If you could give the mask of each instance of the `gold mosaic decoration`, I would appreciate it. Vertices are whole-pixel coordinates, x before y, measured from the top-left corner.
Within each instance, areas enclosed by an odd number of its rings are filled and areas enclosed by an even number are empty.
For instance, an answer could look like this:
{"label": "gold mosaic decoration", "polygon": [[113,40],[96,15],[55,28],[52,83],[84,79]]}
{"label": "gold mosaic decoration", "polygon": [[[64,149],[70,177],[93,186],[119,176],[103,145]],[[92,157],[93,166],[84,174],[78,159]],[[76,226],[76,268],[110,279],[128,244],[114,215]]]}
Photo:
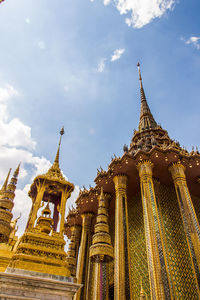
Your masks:
{"label": "gold mosaic decoration", "polygon": [[128,206],[129,218],[129,228],[130,240],[129,238],[130,244],[130,253],[131,273],[132,289],[133,295],[133,299],[139,299],[140,295],[141,283],[142,281],[144,292],[146,293],[147,299],[150,299],[150,289],[149,282],[148,267],[146,249],[145,234],[144,229],[143,210],[141,197],[140,192],[132,199],[127,201]]}
{"label": "gold mosaic decoration", "polygon": [[172,276],[175,298],[178,299],[199,299],[196,284],[195,277],[193,271],[186,238],[178,204],[175,191],[174,189],[167,187],[163,185],[160,185],[160,204],[164,227],[168,252],[169,263]]}

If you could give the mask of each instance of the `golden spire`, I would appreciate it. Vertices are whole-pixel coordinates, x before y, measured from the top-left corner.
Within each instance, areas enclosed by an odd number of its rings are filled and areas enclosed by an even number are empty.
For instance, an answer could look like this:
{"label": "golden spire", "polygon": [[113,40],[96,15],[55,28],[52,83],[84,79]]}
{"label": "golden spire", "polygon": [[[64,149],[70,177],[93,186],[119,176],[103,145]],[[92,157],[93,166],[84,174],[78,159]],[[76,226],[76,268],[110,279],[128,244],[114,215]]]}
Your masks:
{"label": "golden spire", "polygon": [[12,211],[14,204],[13,200],[14,200],[15,195],[15,191],[17,182],[17,178],[19,173],[19,165],[14,174],[9,184],[7,184],[9,179],[10,171],[9,172],[5,182],[1,191],[0,204],[0,216],[1,214],[0,221],[0,234],[1,232],[0,238],[0,242],[7,242],[9,238],[11,231],[12,231],[11,220],[13,216]]}
{"label": "golden spire", "polygon": [[3,185],[1,189],[1,192],[6,191],[7,186],[9,177],[10,176],[11,168],[10,168],[7,176]]}
{"label": "golden spire", "polygon": [[62,129],[60,131],[60,137],[57,151],[56,156],[54,162],[45,175],[39,175],[38,177],[44,176],[50,178],[52,180],[57,180],[66,181],[62,174],[62,173],[59,166],[59,160],[60,148],[62,137],[62,136],[64,133],[64,127],[62,127]]}
{"label": "golden spire", "polygon": [[50,216],[51,215],[51,211],[49,205],[49,199],[45,207],[42,211],[42,217],[44,215],[45,216],[49,215]]}
{"label": "golden spire", "polygon": [[11,178],[10,182],[7,187],[7,190],[13,193],[13,200],[14,198],[14,193],[15,191],[18,178],[20,166],[21,164],[20,162],[14,173],[12,178]]}
{"label": "golden spire", "polygon": [[57,164],[59,167],[59,160],[60,148],[62,137],[62,136],[65,132],[64,131],[64,125],[60,131],[60,136],[59,143],[56,155],[53,166],[55,164]]}
{"label": "golden spire", "polygon": [[140,63],[138,62],[137,66],[138,68],[140,85],[141,103],[140,119],[139,126],[139,130],[140,132],[144,130],[148,130],[148,129],[157,127],[157,124],[155,120],[154,119],[147,102],[143,86],[142,82],[142,78],[140,68]]}

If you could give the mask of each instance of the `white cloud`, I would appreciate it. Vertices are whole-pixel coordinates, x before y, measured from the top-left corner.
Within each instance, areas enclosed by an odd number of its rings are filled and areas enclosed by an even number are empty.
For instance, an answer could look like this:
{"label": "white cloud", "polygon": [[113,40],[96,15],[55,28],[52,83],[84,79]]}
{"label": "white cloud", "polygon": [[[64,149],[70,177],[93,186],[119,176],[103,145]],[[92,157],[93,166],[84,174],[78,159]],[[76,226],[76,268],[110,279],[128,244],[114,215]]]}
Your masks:
{"label": "white cloud", "polygon": [[30,127],[27,126],[22,123],[19,119],[15,118],[9,121],[9,116],[7,110],[8,103],[9,99],[18,95],[18,91],[16,91],[13,87],[9,85],[5,85],[4,87],[0,87],[0,135],[1,137],[0,142],[0,146],[10,145],[8,146],[11,147],[16,147],[21,146],[28,149],[34,149],[36,144],[36,143],[31,137],[31,131]]}
{"label": "white cloud", "polygon": [[111,2],[111,0],[104,0],[104,4],[105,6],[110,4]]}
{"label": "white cloud", "polygon": [[30,24],[30,19],[28,18],[26,18],[25,21],[27,24]]}
{"label": "white cloud", "polygon": [[[174,5],[177,1],[178,0],[113,0],[114,3],[120,14],[128,14],[131,16],[127,18],[126,19],[126,23],[128,26],[132,26],[136,28],[140,28],[146,25],[152,21],[154,19],[160,17],[168,10],[172,10]],[[103,0],[105,6],[111,3],[111,0]]]}
{"label": "white cloud", "polygon": [[116,49],[113,54],[111,58],[111,61],[115,61],[119,59],[120,59],[121,55],[125,52],[125,49],[123,48],[121,49]]}
{"label": "white cloud", "polygon": [[187,44],[191,44],[195,46],[199,51],[200,49],[200,45],[199,40],[200,42],[200,37],[195,36],[191,36],[188,40],[185,40],[182,36],[181,39],[182,40]]}
{"label": "white cloud", "polygon": [[[7,84],[0,88],[0,137],[1,135],[0,144],[0,180],[2,185],[5,178],[10,167],[12,167],[12,174],[21,160],[22,163],[19,176],[19,181],[20,178],[25,180],[26,184],[24,188],[16,190],[16,196],[14,201],[15,203],[13,211],[14,217],[18,216],[20,211],[22,212],[22,216],[18,223],[19,223],[19,233],[22,233],[25,227],[31,203],[32,202],[27,193],[31,182],[36,175],[46,172],[51,165],[49,161],[44,157],[39,157],[35,156],[32,152],[36,147],[36,143],[33,139],[31,135],[31,128],[22,123],[18,118],[10,119],[8,111],[8,107],[11,102],[19,95],[19,92],[10,85]],[[31,175],[29,177],[30,182],[26,181],[27,175]]]}
{"label": "white cloud", "polygon": [[102,58],[99,63],[97,68],[97,72],[98,72],[102,73],[105,69],[105,64],[106,58]]}

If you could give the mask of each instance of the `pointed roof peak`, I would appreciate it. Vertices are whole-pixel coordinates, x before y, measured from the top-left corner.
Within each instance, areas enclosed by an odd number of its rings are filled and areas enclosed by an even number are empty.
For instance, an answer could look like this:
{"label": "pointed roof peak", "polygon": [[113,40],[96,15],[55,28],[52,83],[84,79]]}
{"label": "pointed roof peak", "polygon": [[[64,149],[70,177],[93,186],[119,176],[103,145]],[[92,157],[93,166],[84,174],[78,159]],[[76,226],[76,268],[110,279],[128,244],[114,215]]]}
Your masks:
{"label": "pointed roof peak", "polygon": [[[64,133],[64,127],[62,127],[62,129],[60,131],[60,137],[57,151],[56,156],[54,162],[47,172],[44,176],[48,176],[50,178],[56,180],[54,179],[58,180],[58,179],[62,181],[66,182],[66,181],[63,175],[62,174],[62,173],[59,166],[59,160],[60,148],[61,144],[62,136]],[[40,176],[42,176],[41,174]]]}
{"label": "pointed roof peak", "polygon": [[140,86],[141,104],[140,116],[139,129],[140,132],[144,130],[148,130],[148,129],[157,127],[157,124],[151,112],[147,102],[143,86],[142,81],[142,79],[140,67],[140,63],[138,61],[137,67],[138,67]]}
{"label": "pointed roof peak", "polygon": [[9,178],[11,172],[11,168],[10,168],[4,183],[1,189],[1,191],[6,191],[7,186]]}
{"label": "pointed roof peak", "polygon": [[18,177],[21,164],[21,162],[20,162],[13,175],[13,177],[17,177],[16,178]]}
{"label": "pointed roof peak", "polygon": [[139,74],[140,85],[142,88],[142,79],[140,67],[140,64],[139,61],[137,65]]}
{"label": "pointed roof peak", "polygon": [[62,139],[62,135],[65,133],[64,129],[64,125],[60,131],[60,136],[59,143],[56,155],[53,166],[55,164],[57,164],[59,167],[59,161],[60,147]]}

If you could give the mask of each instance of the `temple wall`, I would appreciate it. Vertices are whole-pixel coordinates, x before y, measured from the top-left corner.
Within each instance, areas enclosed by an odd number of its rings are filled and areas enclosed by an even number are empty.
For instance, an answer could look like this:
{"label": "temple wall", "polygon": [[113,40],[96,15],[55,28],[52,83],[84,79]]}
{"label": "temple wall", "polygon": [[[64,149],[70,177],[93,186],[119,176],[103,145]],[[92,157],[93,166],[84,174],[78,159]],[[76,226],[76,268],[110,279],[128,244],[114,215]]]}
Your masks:
{"label": "temple wall", "polygon": [[195,278],[189,253],[189,250],[184,230],[183,223],[181,218],[180,211],[176,195],[174,188],[170,188],[160,184],[159,187],[159,192],[157,189],[157,198],[162,217],[168,259],[169,263],[169,267],[173,284],[174,294],[176,299],[199,299],[198,294],[196,286]]}
{"label": "temple wall", "polygon": [[[195,280],[194,271],[193,271],[188,247],[180,212],[176,195],[174,188],[159,184],[159,186],[155,188],[156,197],[158,202],[159,215],[161,219],[162,228],[164,236],[165,252],[166,250],[169,269],[172,281],[172,288],[176,299],[199,299]],[[138,192],[132,199],[128,201],[129,224],[130,244],[130,253],[131,275],[133,299],[139,299],[140,294],[141,280],[142,278],[143,287],[148,299],[150,299],[150,289],[148,269],[146,247],[144,227],[142,202],[140,192]],[[200,220],[200,199],[196,197],[192,197],[198,219]]]}
{"label": "temple wall", "polygon": [[148,269],[147,258],[146,247],[144,227],[142,202],[140,192],[138,192],[132,199],[128,199],[128,207],[129,225],[129,229],[130,239],[129,237],[130,245],[129,244],[130,253],[131,275],[133,299],[139,299],[140,294],[141,282],[142,280],[143,287],[148,299],[150,299],[150,291],[149,280]]}

